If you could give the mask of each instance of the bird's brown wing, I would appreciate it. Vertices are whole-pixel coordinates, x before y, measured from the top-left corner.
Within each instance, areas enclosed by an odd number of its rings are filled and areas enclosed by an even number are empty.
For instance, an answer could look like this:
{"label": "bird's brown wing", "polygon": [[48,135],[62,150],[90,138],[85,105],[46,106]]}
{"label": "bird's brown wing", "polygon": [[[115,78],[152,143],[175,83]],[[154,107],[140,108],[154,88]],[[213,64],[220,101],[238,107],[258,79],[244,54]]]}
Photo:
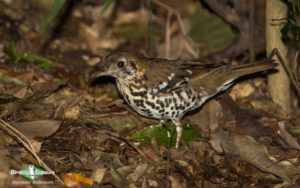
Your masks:
{"label": "bird's brown wing", "polygon": [[207,64],[199,62],[185,61],[180,61],[161,59],[156,58],[154,59],[152,58],[147,61],[144,66],[146,70],[144,72],[148,79],[147,86],[148,89],[152,89],[155,88],[159,90],[171,91],[188,83],[190,79],[196,76],[196,75],[200,75],[206,72],[207,67],[214,66],[211,64]]}

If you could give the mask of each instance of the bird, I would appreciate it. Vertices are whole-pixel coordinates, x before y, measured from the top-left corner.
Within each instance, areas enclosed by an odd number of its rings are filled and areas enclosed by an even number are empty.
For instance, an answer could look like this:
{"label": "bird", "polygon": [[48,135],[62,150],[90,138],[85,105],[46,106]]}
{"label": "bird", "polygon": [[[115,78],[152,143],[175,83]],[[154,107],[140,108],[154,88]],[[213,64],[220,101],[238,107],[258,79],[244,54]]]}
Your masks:
{"label": "bird", "polygon": [[93,80],[103,76],[110,76],[115,78],[118,90],[120,94],[131,109],[143,116],[153,119],[172,121],[176,128],[177,136],[175,146],[178,150],[183,129],[180,122],[184,115],[189,112],[199,108],[208,100],[214,97],[219,93],[228,89],[234,84],[236,79],[242,76],[274,68],[277,64],[272,59],[268,58],[256,62],[236,65],[225,64],[219,65],[203,62],[180,60],[171,60],[159,58],[148,58],[123,52],[116,52],[105,57],[100,65],[99,70],[91,75],[90,79]]}

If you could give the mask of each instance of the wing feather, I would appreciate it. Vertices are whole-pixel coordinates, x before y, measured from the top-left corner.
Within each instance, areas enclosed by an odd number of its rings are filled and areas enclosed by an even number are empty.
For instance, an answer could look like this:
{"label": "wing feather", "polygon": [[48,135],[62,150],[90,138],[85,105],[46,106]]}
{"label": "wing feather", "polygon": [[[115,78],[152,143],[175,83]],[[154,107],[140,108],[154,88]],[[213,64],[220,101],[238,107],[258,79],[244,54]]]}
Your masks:
{"label": "wing feather", "polygon": [[191,79],[199,74],[204,73],[207,67],[214,67],[214,64],[209,64],[201,62],[192,61],[170,60],[163,59],[157,58],[150,58],[146,63],[149,70],[145,70],[145,73],[148,79],[148,83],[147,87],[150,89],[156,88],[160,89],[161,88],[166,91],[171,91],[179,87],[186,85],[189,81]]}

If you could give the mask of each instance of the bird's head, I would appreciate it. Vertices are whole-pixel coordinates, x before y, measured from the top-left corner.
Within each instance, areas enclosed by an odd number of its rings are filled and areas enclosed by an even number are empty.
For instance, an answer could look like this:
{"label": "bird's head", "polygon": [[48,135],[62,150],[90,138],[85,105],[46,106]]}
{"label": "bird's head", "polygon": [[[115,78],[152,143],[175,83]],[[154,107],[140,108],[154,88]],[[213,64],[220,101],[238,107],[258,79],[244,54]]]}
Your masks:
{"label": "bird's head", "polygon": [[127,53],[116,53],[105,57],[103,61],[99,71],[91,75],[91,79],[95,79],[102,76],[111,76],[116,78],[117,80],[125,82],[131,80],[136,74],[138,68],[137,63],[138,59],[134,56]]}

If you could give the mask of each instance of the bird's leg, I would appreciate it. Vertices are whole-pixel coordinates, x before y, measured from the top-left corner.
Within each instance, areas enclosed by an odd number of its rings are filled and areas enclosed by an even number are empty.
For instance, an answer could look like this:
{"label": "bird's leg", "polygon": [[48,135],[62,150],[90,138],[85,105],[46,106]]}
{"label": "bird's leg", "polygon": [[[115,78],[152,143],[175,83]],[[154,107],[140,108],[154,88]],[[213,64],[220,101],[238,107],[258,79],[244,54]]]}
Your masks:
{"label": "bird's leg", "polygon": [[159,123],[159,126],[163,126],[165,124],[165,120],[163,119],[161,119]]}
{"label": "bird's leg", "polygon": [[168,143],[168,148],[170,148],[171,144],[171,137],[172,133],[171,132],[166,125],[166,120],[162,119],[161,118],[159,125],[157,126],[163,126],[167,131],[167,135],[169,140]]}
{"label": "bird's leg", "polygon": [[171,137],[172,133],[171,132],[166,125],[166,120],[162,119],[161,118],[159,125],[157,126],[163,126],[167,131],[167,135],[169,140],[168,144],[168,148],[170,148],[171,144]]}
{"label": "bird's leg", "polygon": [[176,142],[176,149],[180,148],[179,147],[179,145],[181,138],[183,130],[182,126],[181,125],[180,121],[176,120],[172,120],[172,121],[174,124],[176,128],[177,135]]}
{"label": "bird's leg", "polygon": [[169,129],[165,126],[166,122],[164,119],[161,119],[158,125],[158,126],[162,126],[166,128],[167,130],[168,138],[172,137],[171,136]]}

